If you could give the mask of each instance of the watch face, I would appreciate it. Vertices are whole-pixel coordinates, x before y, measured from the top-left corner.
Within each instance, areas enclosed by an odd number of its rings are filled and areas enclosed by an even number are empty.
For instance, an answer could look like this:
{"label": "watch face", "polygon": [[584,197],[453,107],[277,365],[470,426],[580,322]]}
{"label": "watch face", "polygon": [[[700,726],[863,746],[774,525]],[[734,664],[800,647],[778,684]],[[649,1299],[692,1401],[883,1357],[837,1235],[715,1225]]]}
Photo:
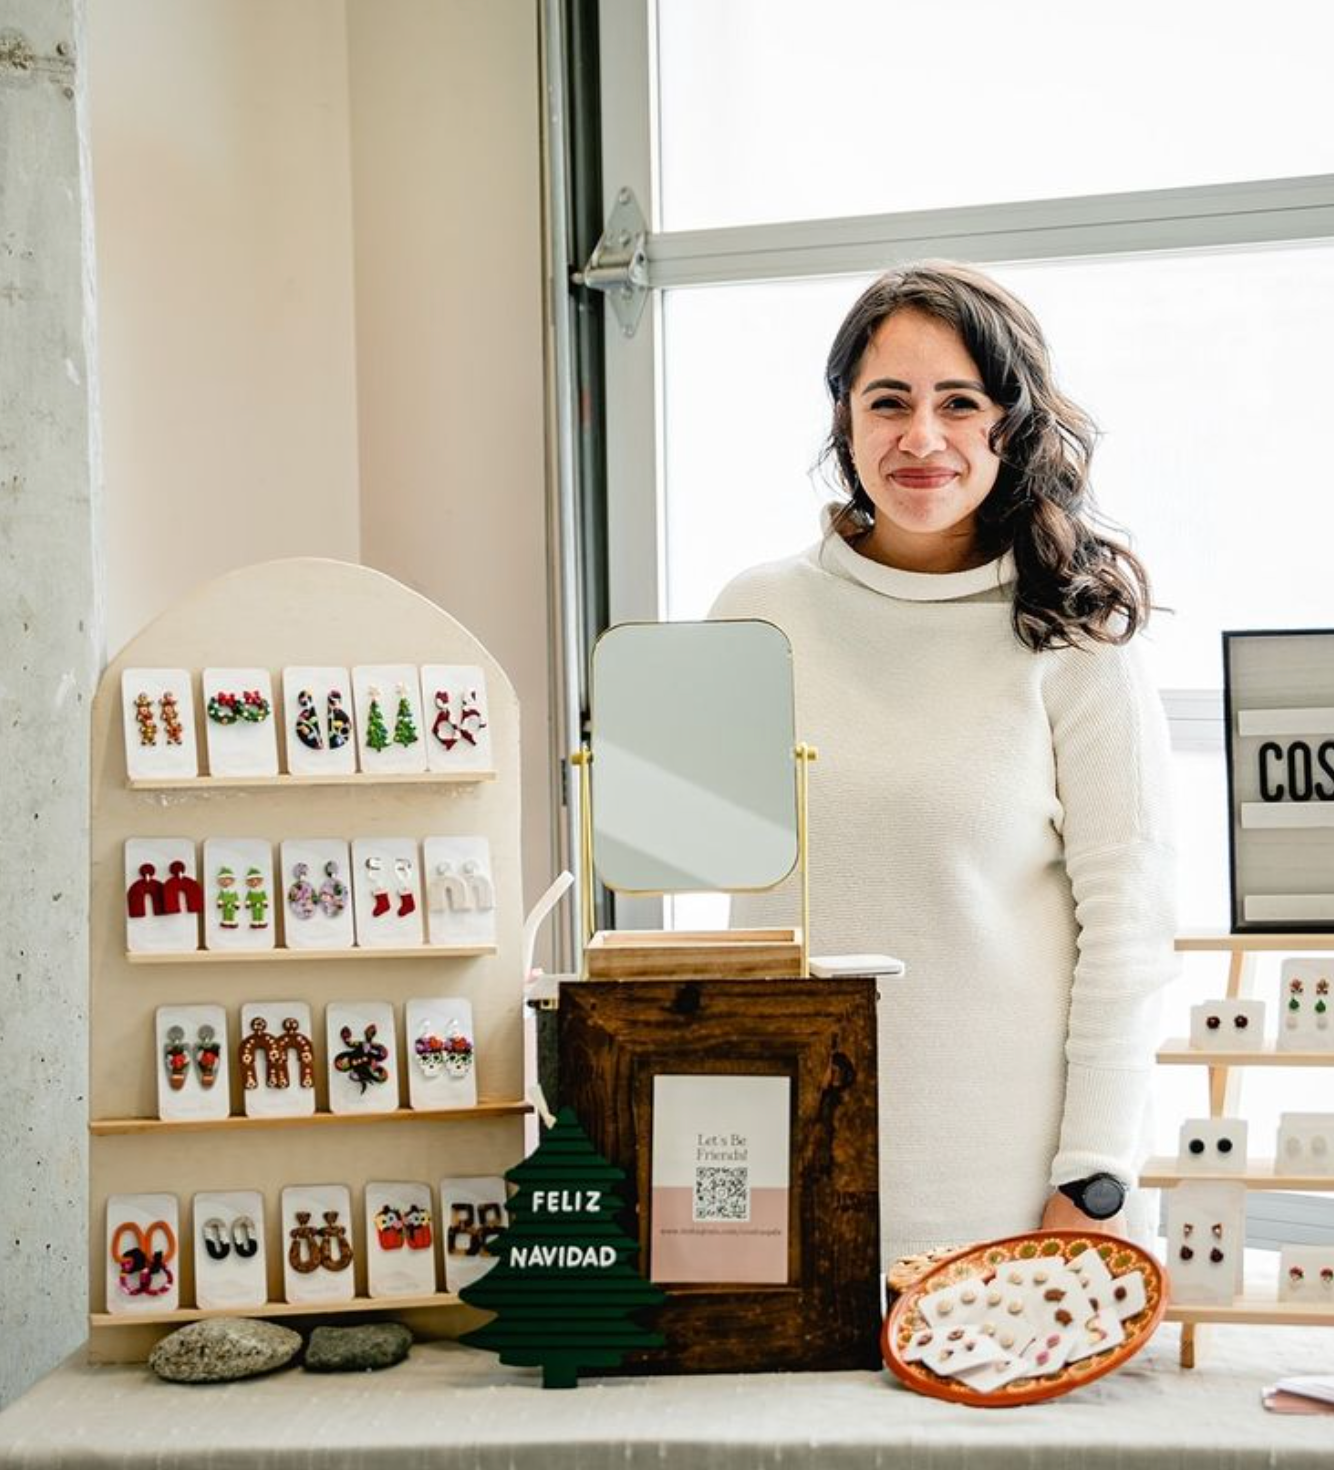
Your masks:
{"label": "watch face", "polygon": [[1083,1192],[1082,1210],[1095,1219],[1108,1219],[1119,1210],[1124,1202],[1125,1192],[1119,1182],[1108,1176],[1095,1176],[1086,1183]]}

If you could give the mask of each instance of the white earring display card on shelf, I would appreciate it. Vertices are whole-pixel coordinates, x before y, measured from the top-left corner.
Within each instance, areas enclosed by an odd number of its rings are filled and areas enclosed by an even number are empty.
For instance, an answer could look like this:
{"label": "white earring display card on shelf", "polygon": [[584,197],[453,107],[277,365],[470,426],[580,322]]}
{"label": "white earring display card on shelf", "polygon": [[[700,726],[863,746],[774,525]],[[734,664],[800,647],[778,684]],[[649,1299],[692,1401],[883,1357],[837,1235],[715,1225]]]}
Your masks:
{"label": "white earring display card on shelf", "polygon": [[412,838],[366,838],[354,840],[352,858],[357,944],[365,948],[409,948],[423,944],[422,909],[417,841]]}
{"label": "white earring display card on shelf", "polygon": [[246,951],[269,950],[275,948],[276,920],[274,909],[273,857],[271,844],[264,839],[210,838],[204,843],[202,868],[205,894],[205,947],[210,950]]}
{"label": "white earring display card on shelf", "polygon": [[281,886],[285,948],[321,951],[351,949],[355,940],[350,848],[343,839],[292,839],[281,843]]}
{"label": "white earring display card on shelf", "polygon": [[507,1194],[504,1180],[498,1177],[467,1177],[442,1180],[440,1186],[441,1228],[447,1292],[455,1293],[484,1276],[495,1265],[501,1233],[508,1227]]}
{"label": "white earring display card on shelf", "polygon": [[429,944],[440,947],[494,945],[496,940],[495,886],[492,872],[489,842],[483,837],[426,837],[424,844],[424,861],[428,914]]}
{"label": "white earring display card on shelf", "polygon": [[409,774],[427,772],[427,752],[423,736],[418,669],[414,665],[356,666],[352,672],[359,755],[362,770],[368,774]]}
{"label": "white earring display card on shelf", "polygon": [[157,1075],[158,1116],[164,1120],[223,1119],[230,1115],[229,1059],[226,1012],[222,1005],[199,1004],[162,1006],[155,1013],[155,1041],[158,1060]]}
{"label": "white earring display card on shelf", "polygon": [[409,1074],[409,1106],[415,1110],[470,1108],[477,1105],[476,1050],[471,1003],[459,997],[409,999],[405,1007],[406,1049]]}
{"label": "white earring display card on shelf", "polygon": [[1259,1050],[1264,1044],[1265,1009],[1263,1001],[1223,999],[1192,1006],[1190,1014],[1190,1040],[1192,1047],[1202,1050],[1217,1051]]}
{"label": "white earring display card on shelf", "polygon": [[1330,960],[1288,959],[1281,966],[1277,1050],[1334,1050],[1334,964]]}
{"label": "white earring display card on shelf", "polygon": [[202,686],[210,774],[215,777],[266,777],[278,774],[278,752],[272,681],[268,669],[250,668],[207,668],[203,671]]}
{"label": "white earring display card on shelf", "polygon": [[357,773],[357,746],[354,732],[350,678],[347,668],[332,666],[293,666],[283,669],[284,738],[287,770],[291,775],[339,777]]}
{"label": "white earring display card on shelf", "polygon": [[199,949],[200,918],[204,905],[204,892],[197,875],[195,844],[191,838],[129,838],[125,845],[126,923],[127,947],[130,953],[190,953]]}
{"label": "white earring display card on shelf", "polygon": [[310,1006],[300,1001],[249,1002],[241,1007],[240,1037],[237,1046],[238,1069],[246,1116],[254,1117],[307,1116],[315,1113],[315,1052],[312,1035]]}
{"label": "white earring display card on shelf", "polygon": [[193,778],[199,775],[191,672],[183,669],[126,669],[122,675],[122,706],[127,772],[130,781],[181,780]]}
{"label": "white earring display card on shelf", "polygon": [[317,1303],[353,1300],[355,1293],[355,1249],[349,1189],[342,1185],[298,1185],[282,1189],[282,1236],[285,1248],[284,1277],[285,1299],[290,1303]]}
{"label": "white earring display card on shelf", "polygon": [[368,1292],[371,1297],[426,1296],[436,1292],[436,1231],[430,1186],[420,1182],[398,1183],[368,1182],[365,1187]]}
{"label": "white earring display card on shelf", "polygon": [[107,1201],[106,1223],[107,1239],[106,1304],[109,1313],[127,1315],[176,1311],[179,1307],[179,1213],[177,1197],[169,1194],[111,1195]]}
{"label": "white earring display card on shelf", "polygon": [[1280,1251],[1278,1301],[1308,1304],[1334,1309],[1334,1244],[1321,1245],[1284,1245]]}
{"label": "white earring display card on shelf", "polygon": [[393,1006],[385,1001],[331,1002],[326,1008],[326,1036],[330,1111],[336,1114],[393,1112],[399,1107],[398,1066]]}
{"label": "white earring display card on shelf", "polygon": [[197,1193],[193,1200],[194,1265],[196,1305],[205,1309],[259,1308],[267,1303],[267,1256],[264,1237],[264,1199],[258,1191],[239,1191],[219,1193]]}
{"label": "white earring display card on shelf", "polygon": [[1304,1113],[1286,1112],[1279,1115],[1274,1172],[1279,1175],[1334,1176],[1334,1113]]}
{"label": "white earring display card on shelf", "polygon": [[1240,1119],[1219,1118],[1215,1119],[1187,1119],[1181,1125],[1179,1143],[1178,1168],[1181,1173],[1211,1174],[1226,1173],[1244,1174],[1247,1161],[1247,1122]]}
{"label": "white earring display card on shelf", "polygon": [[1180,1184],[1167,1192],[1167,1265],[1171,1278],[1173,1299],[1184,1303],[1229,1303],[1241,1292],[1245,1213],[1245,1187],[1239,1184],[1193,1182]]}
{"label": "white earring display card on shelf", "polygon": [[421,694],[427,729],[425,745],[429,769],[434,772],[484,772],[492,770],[492,755],[485,681],[481,668],[463,665],[426,665],[421,668]]}

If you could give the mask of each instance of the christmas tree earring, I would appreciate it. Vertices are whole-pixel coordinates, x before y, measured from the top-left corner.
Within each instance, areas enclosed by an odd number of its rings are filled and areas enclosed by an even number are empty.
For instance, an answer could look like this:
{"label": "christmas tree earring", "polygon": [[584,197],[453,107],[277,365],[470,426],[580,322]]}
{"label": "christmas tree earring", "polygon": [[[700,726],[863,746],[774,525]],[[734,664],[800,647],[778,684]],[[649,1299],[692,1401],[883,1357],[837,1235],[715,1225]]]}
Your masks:
{"label": "christmas tree earring", "polygon": [[329,733],[329,749],[339,749],[346,745],[351,735],[351,718],[341,703],[342,696],[340,690],[330,690],[327,699],[327,718]]}
{"label": "christmas tree earring", "polygon": [[369,749],[381,753],[390,743],[389,736],[380,702],[380,690],[372,685],[368,690],[369,704],[365,742]]}
{"label": "christmas tree earring", "polygon": [[302,744],[309,749],[319,751],[324,749],[324,742],[314,704],[313,696],[310,690],[301,690],[298,694],[298,711],[294,724],[295,733]]}
{"label": "christmas tree earring", "polygon": [[397,688],[397,707],[393,739],[395,743],[406,748],[416,743],[419,737],[406,685],[400,683]]}

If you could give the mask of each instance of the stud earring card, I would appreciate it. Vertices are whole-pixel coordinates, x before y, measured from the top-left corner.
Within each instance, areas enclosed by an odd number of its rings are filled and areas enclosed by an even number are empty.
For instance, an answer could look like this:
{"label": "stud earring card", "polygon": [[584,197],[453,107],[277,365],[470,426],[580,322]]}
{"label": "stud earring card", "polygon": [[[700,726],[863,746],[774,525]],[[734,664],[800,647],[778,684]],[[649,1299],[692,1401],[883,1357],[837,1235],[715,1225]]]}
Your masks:
{"label": "stud earring card", "polygon": [[430,1186],[420,1182],[396,1183],[368,1182],[365,1187],[368,1292],[371,1297],[426,1296],[436,1292],[436,1230]]}
{"label": "stud earring card", "polygon": [[421,668],[421,698],[428,729],[425,745],[430,770],[434,772],[472,772],[491,771],[493,764],[485,678],[479,666],[427,665]]}
{"label": "stud earring card", "polygon": [[439,946],[494,945],[496,941],[495,894],[489,843],[485,837],[427,837],[423,843],[428,911],[429,943]]}
{"label": "stud earring card", "polygon": [[200,916],[204,903],[203,891],[197,876],[195,845],[191,838],[128,838],[124,848],[126,892],[127,948],[132,953],[189,953],[199,949]]}
{"label": "stud earring card", "polygon": [[336,1114],[393,1112],[399,1107],[398,1065],[393,1006],[386,1002],[368,1001],[360,1002],[331,1002],[326,1008],[326,1039],[329,1070],[329,1109]]}
{"label": "stud earring card", "polygon": [[357,945],[366,948],[409,948],[423,944],[422,906],[417,841],[412,838],[365,838],[353,840],[352,860]]}
{"label": "stud earring card", "polygon": [[1334,1113],[1285,1113],[1280,1114],[1274,1170],[1275,1174],[1329,1176],[1334,1174]]}
{"label": "stud earring card", "polygon": [[371,774],[397,774],[424,773],[427,769],[427,754],[423,734],[418,669],[413,665],[355,666],[352,672],[358,743],[362,771]]}
{"label": "stud earring card", "polygon": [[169,1194],[110,1195],[107,1202],[106,1302],[108,1313],[128,1315],[172,1311],[179,1309],[179,1213],[177,1197]]}
{"label": "stud earring card", "polygon": [[1334,1245],[1286,1245],[1281,1248],[1278,1284],[1278,1301],[1306,1303],[1322,1306],[1327,1309],[1334,1308]]}
{"label": "stud earring card", "polygon": [[233,838],[211,838],[205,841],[203,850],[205,945],[210,950],[241,951],[269,950],[275,948],[276,918],[274,911],[273,855],[270,843],[263,839]]}
{"label": "stud earring card", "polygon": [[223,1119],[230,1114],[229,1058],[226,1013],[221,1005],[170,1005],[159,1008],[155,1015],[155,1038],[158,1086],[158,1112],[161,1119]]}
{"label": "stud earring card", "polygon": [[283,718],[286,767],[290,774],[304,776],[346,776],[357,772],[357,745],[354,731],[350,680],[347,668],[332,666],[293,666],[283,669]]}
{"label": "stud earring card", "polygon": [[507,1192],[504,1180],[497,1177],[467,1177],[442,1180],[440,1186],[441,1228],[447,1292],[455,1293],[486,1275],[497,1262],[500,1236],[509,1223],[506,1206]]}
{"label": "stud earring card", "polygon": [[122,675],[122,709],[128,779],[132,781],[177,780],[193,778],[199,775],[192,678],[186,669],[126,669]]}
{"label": "stud earring card", "polygon": [[1220,1118],[1216,1119],[1187,1119],[1181,1126],[1179,1143],[1178,1168],[1180,1172],[1204,1174],[1231,1173],[1245,1173],[1247,1160],[1247,1124],[1245,1120]]}
{"label": "stud earring card", "polygon": [[302,1001],[281,1001],[247,1003],[241,1007],[240,1035],[237,1045],[238,1072],[247,1117],[308,1116],[316,1111],[316,1056],[313,1042],[310,1007]]}
{"label": "stud earring card", "polygon": [[282,1238],[286,1252],[284,1267],[284,1295],[289,1304],[353,1300],[355,1293],[355,1251],[349,1190],[344,1185],[300,1185],[283,1188],[281,1209]]}
{"label": "stud earring card", "polygon": [[336,950],[353,948],[355,933],[349,844],[343,839],[292,839],[281,844],[281,879],[284,938],[287,949]]}
{"label": "stud earring card", "polygon": [[1327,960],[1289,959],[1281,966],[1277,1050],[1332,1050],[1334,1045],[1334,965]]}
{"label": "stud earring card", "polygon": [[1230,1302],[1241,1292],[1245,1213],[1245,1187],[1239,1184],[1193,1182],[1180,1184],[1167,1193],[1167,1266],[1171,1276],[1173,1300],[1192,1303]]}
{"label": "stud earring card", "polygon": [[278,774],[278,754],[272,680],[267,668],[205,668],[202,681],[210,775],[217,777],[264,777]]}
{"label": "stud earring card", "polygon": [[461,997],[411,998],[405,1006],[406,1047],[409,1076],[409,1107],[418,1110],[469,1108],[477,1105],[476,1051],[471,1004]]}
{"label": "stud earring card", "polygon": [[1190,1042],[1193,1048],[1215,1051],[1234,1051],[1260,1048],[1264,1042],[1265,1014],[1264,1002],[1256,1000],[1224,1000],[1205,1002],[1191,1008]]}
{"label": "stud earring card", "polygon": [[267,1257],[263,1230],[264,1199],[258,1191],[239,1191],[219,1193],[197,1193],[193,1201],[194,1268],[196,1305],[207,1310],[258,1307],[267,1303]]}

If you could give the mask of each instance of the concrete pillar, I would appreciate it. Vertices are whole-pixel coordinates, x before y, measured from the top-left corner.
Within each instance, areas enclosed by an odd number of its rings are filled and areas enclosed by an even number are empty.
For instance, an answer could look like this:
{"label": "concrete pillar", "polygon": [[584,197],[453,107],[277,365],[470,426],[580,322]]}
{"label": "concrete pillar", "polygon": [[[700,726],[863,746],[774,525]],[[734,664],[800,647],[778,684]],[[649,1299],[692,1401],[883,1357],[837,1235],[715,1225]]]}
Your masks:
{"label": "concrete pillar", "polygon": [[82,66],[83,0],[0,0],[0,1059],[0,1404],[6,1403],[86,1336],[86,1151],[89,703],[103,651],[90,198]]}

